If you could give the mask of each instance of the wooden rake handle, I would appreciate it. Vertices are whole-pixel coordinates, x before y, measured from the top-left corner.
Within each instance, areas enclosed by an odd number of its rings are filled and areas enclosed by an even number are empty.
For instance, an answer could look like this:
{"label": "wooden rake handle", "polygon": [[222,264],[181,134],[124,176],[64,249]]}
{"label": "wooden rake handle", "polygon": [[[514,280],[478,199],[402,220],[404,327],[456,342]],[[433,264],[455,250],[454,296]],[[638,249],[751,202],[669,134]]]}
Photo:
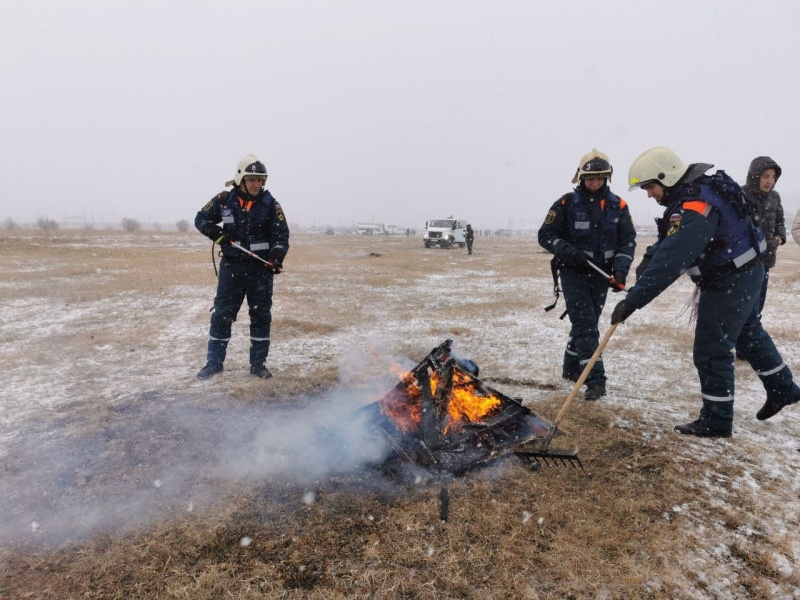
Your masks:
{"label": "wooden rake handle", "polygon": [[588,376],[591,370],[599,358],[613,333],[619,323],[616,323],[611,325],[600,342],[597,348],[583,370],[580,376],[567,397],[563,405],[557,415],[553,423],[554,429],[557,428],[565,414],[571,405]]}

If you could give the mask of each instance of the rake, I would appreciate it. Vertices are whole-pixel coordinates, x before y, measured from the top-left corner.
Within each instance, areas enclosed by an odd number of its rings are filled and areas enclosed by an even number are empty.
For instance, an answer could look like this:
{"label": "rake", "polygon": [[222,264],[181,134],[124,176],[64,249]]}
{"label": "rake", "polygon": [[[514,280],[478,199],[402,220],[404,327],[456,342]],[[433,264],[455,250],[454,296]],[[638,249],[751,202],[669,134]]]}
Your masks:
{"label": "rake", "polygon": [[567,397],[556,417],[548,433],[538,448],[519,450],[514,452],[519,456],[538,465],[544,464],[551,467],[551,460],[554,464],[571,465],[576,468],[575,463],[583,470],[583,466],[577,454],[577,450],[568,450],[550,449],[549,446],[558,429],[560,423],[573,402],[592,369],[619,323],[615,323],[610,326]]}

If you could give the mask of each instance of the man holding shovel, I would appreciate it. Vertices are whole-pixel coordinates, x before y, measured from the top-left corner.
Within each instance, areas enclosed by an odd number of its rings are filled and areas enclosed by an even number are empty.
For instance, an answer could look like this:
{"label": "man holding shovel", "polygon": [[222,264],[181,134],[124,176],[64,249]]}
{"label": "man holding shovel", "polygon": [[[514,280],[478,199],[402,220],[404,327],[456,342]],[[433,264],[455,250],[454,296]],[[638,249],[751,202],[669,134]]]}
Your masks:
{"label": "man holding shovel", "polygon": [[740,187],[721,170],[712,176],[704,175],[713,165],[700,163],[687,165],[669,148],[657,147],[643,152],[629,169],[630,190],[641,188],[666,209],[659,223],[658,241],[646,251],[636,284],[615,308],[611,320],[612,325],[624,321],[636,310],[643,308],[683,274],[688,273],[699,289],[694,346],[694,361],[700,380],[702,406],[698,420],[674,427],[678,433],[703,437],[730,437],[732,432],[734,393],[734,347],[741,347],[740,354],[756,371],[767,393],[766,402],[756,414],[758,421],[775,416],[783,407],[800,401],[800,389],[793,381],[792,373],[761,323],[759,299],[765,272],[761,257],[766,248],[763,232],[753,225]]}
{"label": "man holding shovel", "polygon": [[266,167],[253,155],[248,155],[239,162],[234,179],[225,184],[233,188],[217,195],[198,212],[195,221],[196,228],[221,247],[222,256],[217,289],[211,321],[206,364],[197,375],[198,379],[207,379],[222,372],[232,325],[245,298],[248,302],[250,321],[250,374],[265,379],[273,376],[265,365],[270,345],[271,312],[274,274],[281,273],[283,261],[289,248],[289,229],[281,206],[264,186],[267,178]]}

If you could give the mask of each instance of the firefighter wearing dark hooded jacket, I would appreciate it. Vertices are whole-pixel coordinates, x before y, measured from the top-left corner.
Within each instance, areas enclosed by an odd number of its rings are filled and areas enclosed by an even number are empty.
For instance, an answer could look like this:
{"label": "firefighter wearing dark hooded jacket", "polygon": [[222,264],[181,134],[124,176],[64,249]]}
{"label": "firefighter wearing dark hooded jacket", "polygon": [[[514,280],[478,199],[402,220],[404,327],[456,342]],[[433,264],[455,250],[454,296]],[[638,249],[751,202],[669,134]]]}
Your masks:
{"label": "firefighter wearing dark hooded jacket", "polygon": [[[196,228],[220,246],[222,254],[217,288],[211,320],[206,366],[196,375],[200,379],[207,379],[222,371],[233,323],[245,298],[248,302],[250,322],[250,374],[265,379],[273,376],[265,364],[270,346],[271,312],[274,274],[281,273],[283,261],[289,249],[289,229],[281,206],[264,186],[267,178],[266,167],[253,155],[248,155],[239,162],[234,179],[225,183],[234,187],[217,195],[198,212],[195,221]],[[249,250],[263,260],[257,259],[232,246],[231,241]],[[271,263],[271,268],[261,260]]]}
{"label": "firefighter wearing dark hooded jacket", "polygon": [[761,229],[765,237],[767,247],[766,252],[762,255],[765,271],[764,281],[761,289],[759,309],[763,312],[766,297],[769,278],[769,270],[776,265],[777,247],[786,243],[786,235],[785,218],[780,196],[774,188],[782,172],[780,166],[768,156],[760,156],[752,160],[749,168],[746,183],[742,188],[747,199],[752,205],[756,223]]}
{"label": "firefighter wearing dark hooded jacket", "polygon": [[658,241],[648,249],[643,268],[636,283],[612,313],[611,324],[622,322],[636,310],[643,308],[683,274],[687,272],[699,288],[693,357],[700,381],[702,406],[698,420],[674,428],[682,434],[706,437],[728,437],[732,434],[734,392],[734,362],[732,349],[736,346],[759,376],[766,391],[767,400],[755,416],[760,420],[768,419],[784,407],[800,400],[800,389],[793,381],[793,375],[761,323],[757,297],[765,272],[760,256],[766,247],[762,233],[741,210],[713,185],[712,178],[703,174],[714,165],[700,163],[687,166],[670,148],[656,147],[641,154],[632,164],[629,174],[630,189],[642,188],[666,209],[660,221]]}
{"label": "firefighter wearing dark hooded jacket", "polygon": [[[577,380],[599,344],[598,324],[611,281],[588,265],[589,261],[613,277],[614,283],[624,287],[636,248],[636,234],[626,202],[612,193],[608,185],[613,171],[608,156],[594,149],[582,158],[572,182],[579,185],[552,205],[538,233],[539,244],[558,259],[561,285],[571,326],[563,363],[562,377],[573,381]],[[586,378],[585,400],[595,400],[606,394],[606,377],[601,356]]]}

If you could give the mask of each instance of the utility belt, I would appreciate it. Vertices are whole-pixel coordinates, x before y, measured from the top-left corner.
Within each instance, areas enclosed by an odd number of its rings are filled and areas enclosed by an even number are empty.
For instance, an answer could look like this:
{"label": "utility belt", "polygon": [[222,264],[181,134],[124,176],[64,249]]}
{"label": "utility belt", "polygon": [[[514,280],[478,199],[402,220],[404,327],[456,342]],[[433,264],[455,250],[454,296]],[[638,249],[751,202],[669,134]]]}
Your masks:
{"label": "utility belt", "polygon": [[[736,272],[748,269],[756,265],[757,263],[762,262],[761,255],[764,250],[757,250],[751,247],[750,249],[738,257],[721,265],[708,269],[703,272],[696,266],[690,268],[686,272],[696,284],[701,285],[704,283],[711,282],[724,278]],[[765,246],[767,244],[761,243]]]}

